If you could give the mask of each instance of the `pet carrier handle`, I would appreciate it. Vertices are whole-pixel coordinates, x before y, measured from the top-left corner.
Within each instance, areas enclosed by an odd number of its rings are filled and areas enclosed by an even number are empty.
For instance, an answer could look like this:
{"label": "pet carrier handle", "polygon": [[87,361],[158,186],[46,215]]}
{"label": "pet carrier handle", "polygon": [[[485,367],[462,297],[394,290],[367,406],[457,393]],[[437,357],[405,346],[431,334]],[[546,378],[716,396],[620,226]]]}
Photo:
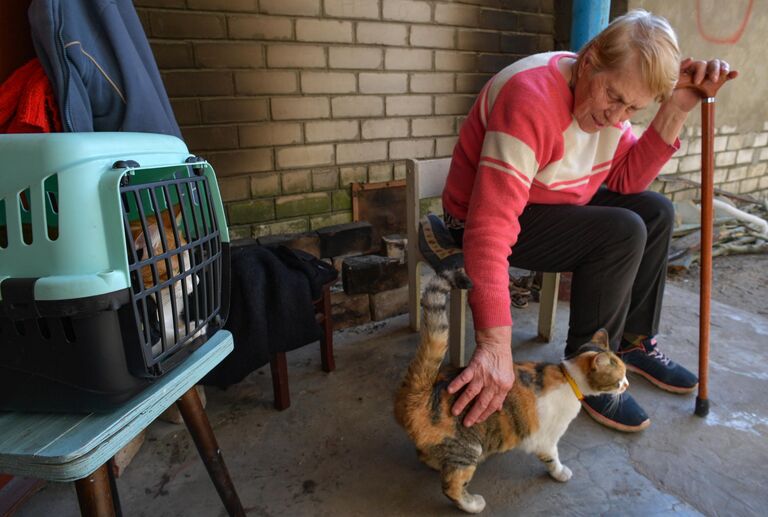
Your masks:
{"label": "pet carrier handle", "polygon": [[118,160],[112,165],[112,169],[138,168],[141,167],[139,163],[133,160]]}
{"label": "pet carrier handle", "polygon": [[[118,160],[112,164],[112,169],[135,169],[140,167],[140,164],[134,160]],[[128,186],[129,182],[129,177],[126,175],[121,178],[120,183],[121,186]]]}
{"label": "pet carrier handle", "polygon": [[[184,162],[188,164],[192,164],[198,163],[202,164],[206,161],[204,159],[198,156],[193,155],[188,157]],[[193,164],[192,169],[197,176],[203,175],[204,171],[203,166],[199,166],[195,167]]]}

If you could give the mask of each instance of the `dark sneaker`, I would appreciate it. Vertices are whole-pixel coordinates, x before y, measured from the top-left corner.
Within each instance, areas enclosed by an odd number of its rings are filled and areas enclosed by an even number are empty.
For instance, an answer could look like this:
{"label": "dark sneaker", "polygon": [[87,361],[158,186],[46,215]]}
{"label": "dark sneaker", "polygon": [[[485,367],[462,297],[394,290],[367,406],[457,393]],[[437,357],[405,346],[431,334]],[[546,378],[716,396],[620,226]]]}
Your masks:
{"label": "dark sneaker", "polygon": [[659,350],[655,338],[646,338],[633,345],[623,340],[619,349],[618,354],[624,361],[629,371],[639,374],[661,389],[674,393],[682,394],[692,392],[698,387],[698,379],[694,374],[682,366],[672,361]]}
{"label": "dark sneaker", "polygon": [[589,415],[599,423],[612,429],[624,432],[638,432],[650,426],[650,420],[646,413],[632,397],[626,392],[616,396],[608,394],[595,396],[586,396],[582,401],[582,405]]}

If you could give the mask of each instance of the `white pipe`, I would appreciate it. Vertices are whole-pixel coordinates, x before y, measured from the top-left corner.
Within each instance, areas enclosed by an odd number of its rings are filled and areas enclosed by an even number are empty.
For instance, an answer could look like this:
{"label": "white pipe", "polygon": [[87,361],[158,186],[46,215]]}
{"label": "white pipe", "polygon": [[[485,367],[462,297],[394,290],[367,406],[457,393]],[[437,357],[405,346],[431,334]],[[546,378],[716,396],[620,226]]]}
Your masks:
{"label": "white pipe", "polygon": [[717,199],[713,200],[714,207],[734,217],[739,220],[744,221],[757,227],[762,234],[768,236],[768,221],[765,220],[759,217],[745,212],[727,203]]}

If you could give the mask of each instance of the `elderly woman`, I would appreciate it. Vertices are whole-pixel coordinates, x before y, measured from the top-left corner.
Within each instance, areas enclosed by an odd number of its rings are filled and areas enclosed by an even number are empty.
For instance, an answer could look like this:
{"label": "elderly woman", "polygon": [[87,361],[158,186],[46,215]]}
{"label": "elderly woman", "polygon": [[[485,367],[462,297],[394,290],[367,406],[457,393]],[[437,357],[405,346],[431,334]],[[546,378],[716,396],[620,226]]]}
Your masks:
{"label": "elderly woman", "polygon": [[[673,206],[664,196],[645,190],[679,146],[678,136],[689,112],[698,104],[699,95],[689,89],[673,90],[680,74],[689,74],[694,84],[717,80],[729,71],[727,62],[681,60],[675,34],[665,19],[637,9],[615,20],[576,55],[565,52],[538,54],[518,61],[502,70],[484,86],[462,127],[443,196],[446,224],[464,250],[466,270],[475,285],[468,295],[475,326],[477,348],[466,369],[448,387],[452,394],[464,389],[452,408],[457,416],[473,401],[463,423],[469,427],[499,409],[514,381],[511,346],[511,325],[508,265],[536,271],[572,271],[570,318],[565,354],[571,354],[600,328],[608,329],[613,345],[629,368],[662,389],[676,393],[690,393],[698,386],[696,376],[661,353],[656,342],[673,218]],[[626,392],[618,405],[607,396],[585,398],[584,407],[599,423],[623,431],[639,431],[651,424],[647,414]],[[660,103],[656,115],[640,139],[633,134],[629,118],[655,101]]]}

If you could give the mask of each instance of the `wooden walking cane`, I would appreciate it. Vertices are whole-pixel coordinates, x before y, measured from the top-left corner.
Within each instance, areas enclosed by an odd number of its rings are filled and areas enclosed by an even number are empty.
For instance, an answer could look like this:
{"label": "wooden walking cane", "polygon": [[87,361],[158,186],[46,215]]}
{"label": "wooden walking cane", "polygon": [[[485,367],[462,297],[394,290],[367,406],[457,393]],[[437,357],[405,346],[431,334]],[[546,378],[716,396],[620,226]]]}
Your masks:
{"label": "wooden walking cane", "polygon": [[737,77],[738,71],[731,71],[727,74],[721,74],[717,83],[707,80],[698,85],[693,84],[691,76],[687,74],[682,74],[675,89],[691,88],[701,95],[702,155],[701,173],[702,177],[701,202],[701,241],[700,264],[700,314],[699,337],[699,388],[694,412],[697,416],[704,417],[709,413],[708,386],[708,376],[712,263],[713,228],[714,166],[714,131],[715,97],[721,86],[727,81]]}

